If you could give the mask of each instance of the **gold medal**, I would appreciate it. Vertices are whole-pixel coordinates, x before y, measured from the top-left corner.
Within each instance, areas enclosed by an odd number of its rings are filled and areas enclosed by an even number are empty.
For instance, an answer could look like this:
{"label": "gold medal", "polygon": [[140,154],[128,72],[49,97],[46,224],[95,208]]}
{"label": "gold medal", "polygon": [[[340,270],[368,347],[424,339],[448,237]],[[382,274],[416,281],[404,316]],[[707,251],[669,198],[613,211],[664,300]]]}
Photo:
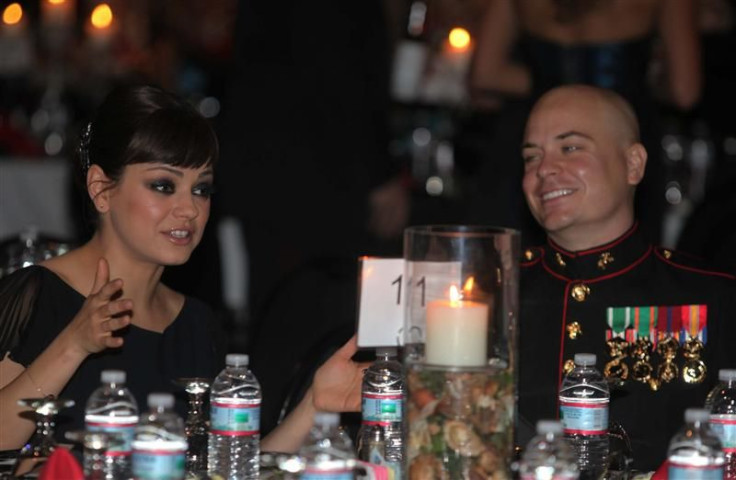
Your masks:
{"label": "gold medal", "polygon": [[604,375],[611,384],[615,386],[622,386],[629,375],[629,369],[625,361],[629,345],[623,338],[615,337],[606,342],[608,354],[612,359],[604,366]]}
{"label": "gold medal", "polygon": [[640,337],[634,344],[631,349],[631,356],[637,360],[633,366],[632,377],[636,380],[643,383],[647,383],[651,377],[652,367],[649,361],[652,344],[648,337]]}
{"label": "gold medal", "polygon": [[583,283],[577,283],[572,287],[571,291],[571,295],[573,299],[579,302],[585,301],[587,297],[590,293],[590,288]]}
{"label": "gold medal", "polygon": [[683,346],[683,356],[687,359],[683,366],[682,373],[682,377],[685,382],[691,384],[701,383],[704,379],[707,372],[707,368],[704,362],[700,358],[705,345],[696,337],[690,337]]}
{"label": "gold medal", "polygon": [[679,370],[674,361],[676,357],[679,346],[678,342],[672,337],[668,337],[659,342],[657,349],[658,354],[662,357],[663,361],[659,366],[657,372],[658,379],[662,383],[668,383],[677,378],[679,374]]}
{"label": "gold medal", "polygon": [[567,324],[566,328],[568,336],[571,340],[575,340],[582,335],[582,329],[581,325],[577,322],[572,322]]}

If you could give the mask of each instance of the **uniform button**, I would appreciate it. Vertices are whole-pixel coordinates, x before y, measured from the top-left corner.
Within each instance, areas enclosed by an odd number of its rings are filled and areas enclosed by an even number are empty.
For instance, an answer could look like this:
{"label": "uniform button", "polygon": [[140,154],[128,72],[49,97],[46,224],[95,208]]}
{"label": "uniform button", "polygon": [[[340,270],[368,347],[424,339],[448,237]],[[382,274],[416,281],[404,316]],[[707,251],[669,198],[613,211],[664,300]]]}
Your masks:
{"label": "uniform button", "polygon": [[572,322],[567,324],[566,328],[568,336],[571,340],[574,340],[581,336],[583,332],[581,325],[577,322]]}
{"label": "uniform button", "polygon": [[583,283],[577,283],[572,287],[571,291],[571,295],[573,299],[579,302],[585,301],[587,297],[590,293],[590,288]]}
{"label": "uniform button", "polygon": [[565,267],[566,265],[566,263],[559,252],[558,252],[556,253],[555,254],[555,259],[556,261],[560,267]]}

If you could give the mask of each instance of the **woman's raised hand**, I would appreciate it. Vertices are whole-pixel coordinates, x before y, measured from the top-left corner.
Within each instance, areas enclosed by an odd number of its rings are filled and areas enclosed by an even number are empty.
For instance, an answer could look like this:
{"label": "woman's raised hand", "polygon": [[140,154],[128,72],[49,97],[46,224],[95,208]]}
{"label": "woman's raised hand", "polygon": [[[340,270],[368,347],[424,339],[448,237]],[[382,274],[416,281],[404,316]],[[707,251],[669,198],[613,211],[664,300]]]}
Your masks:
{"label": "woman's raised hand", "polygon": [[314,405],[318,410],[339,412],[346,411],[360,411],[361,405],[361,387],[364,370],[370,366],[370,362],[359,363],[352,360],[353,355],[357,352],[357,336],[353,337],[331,356],[316,372],[313,384]]}
{"label": "woman's raised hand", "polygon": [[119,298],[124,282],[120,279],[109,280],[109,265],[103,257],[98,262],[94,283],[91,291],[81,309],[66,328],[65,332],[69,337],[74,347],[78,348],[80,353],[84,356],[101,351],[107,348],[114,348],[122,346],[123,338],[112,336],[114,332],[130,324],[130,315],[134,303],[129,299]]}

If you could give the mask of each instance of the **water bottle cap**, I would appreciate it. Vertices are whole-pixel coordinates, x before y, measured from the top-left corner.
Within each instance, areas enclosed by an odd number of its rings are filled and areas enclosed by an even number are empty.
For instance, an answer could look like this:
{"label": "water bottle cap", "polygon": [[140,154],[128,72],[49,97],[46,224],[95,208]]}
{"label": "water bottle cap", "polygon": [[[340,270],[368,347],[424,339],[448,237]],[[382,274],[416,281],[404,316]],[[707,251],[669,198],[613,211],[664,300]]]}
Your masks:
{"label": "water bottle cap", "polygon": [[174,404],[174,398],[172,394],[166,393],[150,393],[148,396],[148,404],[149,408],[155,408],[159,407],[168,408],[172,408]]}
{"label": "water bottle cap", "polygon": [[377,348],[376,349],[376,357],[383,356],[396,357],[397,355],[397,348],[395,347],[379,347]]}
{"label": "water bottle cap", "polygon": [[694,408],[690,408],[685,410],[685,422],[708,422],[710,418],[710,412],[706,409]]}
{"label": "water bottle cap", "polygon": [[720,381],[728,382],[732,381],[736,381],[736,369],[720,369],[719,372],[718,377]]}
{"label": "water bottle cap", "polygon": [[585,366],[594,366],[596,363],[596,355],[589,353],[580,353],[574,355],[574,361],[576,365]]}
{"label": "water bottle cap", "polygon": [[550,433],[555,434],[561,434],[563,431],[563,425],[561,421],[549,420],[541,420],[537,422],[537,434],[546,434]]}
{"label": "water bottle cap", "polygon": [[249,356],[246,354],[227,354],[226,357],[226,365],[236,367],[245,366],[249,366]]}
{"label": "water bottle cap", "polygon": [[314,417],[314,421],[315,425],[325,426],[330,427],[335,427],[339,425],[340,418],[338,413],[332,412],[317,412]]}
{"label": "water bottle cap", "polygon": [[109,383],[120,384],[125,383],[126,379],[126,372],[121,370],[103,370],[101,373],[101,383]]}

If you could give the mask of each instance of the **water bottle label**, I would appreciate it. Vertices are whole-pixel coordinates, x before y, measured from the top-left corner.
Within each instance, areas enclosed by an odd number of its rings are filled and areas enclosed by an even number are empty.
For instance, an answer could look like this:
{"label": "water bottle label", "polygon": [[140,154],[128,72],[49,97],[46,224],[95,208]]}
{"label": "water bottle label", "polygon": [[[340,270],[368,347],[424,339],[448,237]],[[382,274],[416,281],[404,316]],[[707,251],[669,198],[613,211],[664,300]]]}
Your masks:
{"label": "water bottle label", "polygon": [[330,470],[314,469],[307,468],[300,476],[300,480],[353,480],[354,478],[353,469],[349,468],[343,469]]}
{"label": "water bottle label", "polygon": [[728,414],[713,414],[710,418],[710,425],[713,432],[719,437],[724,451],[727,452],[736,452],[736,415]]}
{"label": "water bottle label", "polygon": [[608,428],[608,399],[583,400],[579,399],[570,399],[560,398],[560,415],[564,428],[565,434],[594,435],[601,435],[606,433]]}
{"label": "water bottle label", "polygon": [[362,399],[362,421],[364,424],[371,425],[377,424],[384,425],[394,422],[401,422],[403,418],[403,396],[400,394],[363,394]]}
{"label": "water bottle label", "polygon": [[177,442],[169,448],[164,443],[158,443],[157,447],[141,449],[134,447],[132,458],[132,468],[134,477],[138,480],[168,480],[183,479],[185,474],[186,452],[186,443],[182,450],[180,442]]}
{"label": "water bottle label", "polygon": [[723,470],[722,466],[694,466],[669,463],[668,470],[668,480],[723,480]]}
{"label": "water bottle label", "polygon": [[106,455],[111,456],[129,456],[132,451],[131,445],[138,420],[138,416],[113,417],[94,415],[85,415],[86,429],[90,431],[99,431],[114,434],[118,434],[122,440],[121,444],[111,446],[106,450]]}
{"label": "water bottle label", "polygon": [[247,436],[259,434],[260,426],[260,400],[232,399],[214,399],[211,404],[210,418],[211,426],[210,430],[212,434],[231,436]]}

